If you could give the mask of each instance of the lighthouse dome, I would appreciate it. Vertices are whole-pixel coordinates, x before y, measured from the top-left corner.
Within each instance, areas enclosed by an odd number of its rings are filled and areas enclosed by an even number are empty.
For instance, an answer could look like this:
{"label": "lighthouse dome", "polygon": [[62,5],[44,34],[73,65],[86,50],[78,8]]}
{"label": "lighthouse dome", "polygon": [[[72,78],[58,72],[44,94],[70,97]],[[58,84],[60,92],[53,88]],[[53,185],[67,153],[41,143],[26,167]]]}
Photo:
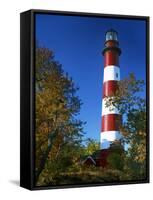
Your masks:
{"label": "lighthouse dome", "polygon": [[106,42],[110,40],[113,40],[118,41],[118,34],[115,30],[111,29],[107,31],[106,34]]}

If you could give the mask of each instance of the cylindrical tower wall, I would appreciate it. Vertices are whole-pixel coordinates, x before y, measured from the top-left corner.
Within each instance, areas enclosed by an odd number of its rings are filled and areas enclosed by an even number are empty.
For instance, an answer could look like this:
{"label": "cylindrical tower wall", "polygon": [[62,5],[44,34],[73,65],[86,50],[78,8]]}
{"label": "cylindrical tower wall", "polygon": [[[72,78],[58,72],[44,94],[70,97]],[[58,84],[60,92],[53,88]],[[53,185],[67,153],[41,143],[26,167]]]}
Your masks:
{"label": "cylindrical tower wall", "polygon": [[[104,59],[104,69],[103,86],[102,107],[102,114],[101,135],[101,147],[102,149],[106,149],[110,147],[111,143],[116,140],[120,140],[121,136],[119,130],[119,126],[121,122],[121,116],[118,110],[115,106],[111,105],[110,107],[106,106],[106,101],[107,101],[109,97],[111,97],[115,96],[115,94],[118,88],[118,81],[120,81],[120,77],[119,56],[121,52],[121,51],[118,46],[118,41],[114,40],[109,40],[108,38],[105,43],[105,47],[103,51]],[[109,35],[110,37],[110,32]]]}

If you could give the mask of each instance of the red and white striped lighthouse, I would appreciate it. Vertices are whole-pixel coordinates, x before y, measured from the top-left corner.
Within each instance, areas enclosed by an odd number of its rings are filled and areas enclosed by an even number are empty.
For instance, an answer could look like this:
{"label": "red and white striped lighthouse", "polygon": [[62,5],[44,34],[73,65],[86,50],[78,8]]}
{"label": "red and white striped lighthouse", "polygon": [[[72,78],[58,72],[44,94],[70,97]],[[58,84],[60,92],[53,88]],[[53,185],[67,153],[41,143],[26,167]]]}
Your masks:
{"label": "red and white striped lighthouse", "polygon": [[119,131],[119,120],[121,119],[121,115],[120,115],[118,110],[116,107],[112,106],[107,107],[106,104],[106,97],[113,97],[118,87],[117,83],[120,79],[119,55],[121,54],[121,51],[119,47],[118,36],[117,32],[115,30],[111,29],[106,32],[105,45],[104,50],[103,48],[104,64],[104,68],[103,87],[102,108],[102,116],[101,135],[100,139],[101,145],[101,149],[108,149],[113,142],[117,140],[119,141],[121,139],[121,135]]}

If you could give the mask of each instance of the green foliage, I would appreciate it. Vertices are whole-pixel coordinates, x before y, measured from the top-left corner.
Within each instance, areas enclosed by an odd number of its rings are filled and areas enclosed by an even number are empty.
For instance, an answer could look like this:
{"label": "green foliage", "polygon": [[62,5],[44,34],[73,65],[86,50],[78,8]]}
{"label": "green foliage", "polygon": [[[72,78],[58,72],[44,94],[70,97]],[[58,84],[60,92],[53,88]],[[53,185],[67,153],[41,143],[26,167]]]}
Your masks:
{"label": "green foliage", "polygon": [[84,155],[88,156],[86,155],[92,155],[95,151],[100,150],[100,143],[93,139],[88,138],[86,141],[86,146],[84,148]]}
{"label": "green foliage", "polygon": [[109,168],[115,170],[121,170],[121,171],[123,170],[125,161],[124,162],[125,154],[124,149],[122,145],[122,144],[117,141],[113,141],[115,142],[110,146],[110,154],[108,156],[107,160]]}
{"label": "green foliage", "polygon": [[124,137],[124,141],[122,141],[128,145],[128,150],[125,159],[124,170],[125,168],[125,173],[128,173],[132,180],[141,179],[145,177],[146,173],[146,102],[145,98],[141,93],[143,90],[145,85],[143,80],[136,80],[134,74],[130,74],[128,78],[121,80],[118,84],[118,89],[115,95],[115,97],[106,97],[107,99],[107,106],[113,105],[118,108],[119,111],[122,115],[124,120],[120,126],[120,131],[123,135]]}
{"label": "green foliage", "polygon": [[118,153],[114,152],[112,152],[108,157],[108,159],[107,160],[110,167],[110,168],[119,170],[123,170],[124,163],[123,156]]}

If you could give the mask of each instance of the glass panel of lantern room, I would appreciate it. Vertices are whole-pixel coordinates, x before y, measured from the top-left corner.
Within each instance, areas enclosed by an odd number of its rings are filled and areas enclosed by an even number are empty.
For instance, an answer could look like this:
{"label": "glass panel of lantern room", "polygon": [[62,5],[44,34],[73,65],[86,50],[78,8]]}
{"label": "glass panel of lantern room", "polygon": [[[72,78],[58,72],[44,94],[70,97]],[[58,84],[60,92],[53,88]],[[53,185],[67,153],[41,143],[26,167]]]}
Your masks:
{"label": "glass panel of lantern room", "polygon": [[113,32],[107,32],[106,37],[106,41],[111,40],[116,40],[117,42],[117,33],[112,31]]}

